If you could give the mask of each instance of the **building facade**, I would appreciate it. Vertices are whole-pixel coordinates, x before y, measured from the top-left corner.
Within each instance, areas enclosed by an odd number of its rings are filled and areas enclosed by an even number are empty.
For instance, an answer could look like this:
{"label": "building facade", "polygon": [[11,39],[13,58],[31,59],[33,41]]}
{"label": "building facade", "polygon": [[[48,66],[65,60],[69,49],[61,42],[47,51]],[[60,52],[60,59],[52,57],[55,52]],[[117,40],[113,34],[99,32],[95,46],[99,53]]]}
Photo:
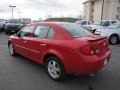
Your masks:
{"label": "building facade", "polygon": [[100,20],[120,20],[120,0],[85,0],[87,1],[83,2],[83,7],[84,11],[83,9],[83,15],[84,19],[89,20],[95,20],[93,21]]}

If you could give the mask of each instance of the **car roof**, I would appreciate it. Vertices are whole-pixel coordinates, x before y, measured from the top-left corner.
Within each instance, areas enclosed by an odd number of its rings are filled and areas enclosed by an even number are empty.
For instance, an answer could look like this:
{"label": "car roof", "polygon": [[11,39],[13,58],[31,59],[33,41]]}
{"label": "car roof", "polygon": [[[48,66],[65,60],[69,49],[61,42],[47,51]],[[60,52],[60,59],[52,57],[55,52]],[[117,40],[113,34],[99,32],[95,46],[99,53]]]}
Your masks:
{"label": "car roof", "polygon": [[38,25],[42,24],[49,25],[55,25],[68,24],[72,24],[74,23],[66,22],[58,22],[54,21],[56,22],[52,21],[54,22],[34,22],[29,25]]}
{"label": "car roof", "polygon": [[117,20],[97,20],[100,21],[119,21]]}
{"label": "car roof", "polygon": [[76,20],[79,21],[90,21],[88,20]]}

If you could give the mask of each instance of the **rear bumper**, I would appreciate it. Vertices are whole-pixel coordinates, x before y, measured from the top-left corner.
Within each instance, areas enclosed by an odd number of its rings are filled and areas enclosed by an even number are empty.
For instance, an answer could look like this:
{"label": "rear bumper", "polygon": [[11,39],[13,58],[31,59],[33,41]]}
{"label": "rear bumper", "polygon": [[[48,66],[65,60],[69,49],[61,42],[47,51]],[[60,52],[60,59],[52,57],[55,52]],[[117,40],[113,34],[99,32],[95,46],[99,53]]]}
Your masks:
{"label": "rear bumper", "polygon": [[71,58],[70,61],[71,59],[70,63],[71,61],[71,65],[70,65],[66,68],[66,72],[68,73],[83,74],[91,74],[96,72],[103,68],[105,65],[106,67],[106,65],[109,61],[111,54],[111,50],[107,51],[107,53],[103,56],[100,57],[96,56],[76,56],[78,55],[74,56],[74,60],[72,57],[69,56],[69,58]]}
{"label": "rear bumper", "polygon": [[[103,68],[105,66],[107,66],[105,65],[109,62],[110,56],[110,54],[108,54],[108,55],[102,58],[96,59],[92,62],[84,62],[82,66],[78,66],[76,69],[76,73],[83,74],[91,74],[96,72]],[[78,68],[79,68],[79,69],[78,70]]]}

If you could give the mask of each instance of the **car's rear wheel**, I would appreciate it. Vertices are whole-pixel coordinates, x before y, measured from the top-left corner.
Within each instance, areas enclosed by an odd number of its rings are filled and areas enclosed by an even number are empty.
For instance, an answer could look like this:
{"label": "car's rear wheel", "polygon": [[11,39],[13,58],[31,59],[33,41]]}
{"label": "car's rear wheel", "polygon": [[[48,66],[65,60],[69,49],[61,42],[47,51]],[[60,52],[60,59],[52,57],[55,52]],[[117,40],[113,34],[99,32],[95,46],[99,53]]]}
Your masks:
{"label": "car's rear wheel", "polygon": [[15,56],[16,54],[15,50],[12,43],[9,43],[8,47],[9,45],[9,51],[12,56]]}
{"label": "car's rear wheel", "polygon": [[59,59],[53,56],[52,56],[48,58],[47,58],[45,66],[48,74],[51,79],[52,77],[52,79],[57,81],[62,80],[64,79],[66,75],[63,64],[59,61]]}
{"label": "car's rear wheel", "polygon": [[111,38],[109,40],[110,44],[117,44],[119,40],[119,37],[117,35],[113,35],[109,37]]}

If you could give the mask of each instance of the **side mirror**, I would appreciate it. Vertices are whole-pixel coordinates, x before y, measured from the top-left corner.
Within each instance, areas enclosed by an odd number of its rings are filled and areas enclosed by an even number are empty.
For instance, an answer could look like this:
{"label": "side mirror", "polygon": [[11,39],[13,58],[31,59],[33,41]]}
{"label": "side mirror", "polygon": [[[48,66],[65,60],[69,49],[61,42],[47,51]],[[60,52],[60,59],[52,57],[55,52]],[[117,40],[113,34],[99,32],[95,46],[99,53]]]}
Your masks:
{"label": "side mirror", "polygon": [[20,33],[15,33],[14,36],[19,37],[21,37]]}

